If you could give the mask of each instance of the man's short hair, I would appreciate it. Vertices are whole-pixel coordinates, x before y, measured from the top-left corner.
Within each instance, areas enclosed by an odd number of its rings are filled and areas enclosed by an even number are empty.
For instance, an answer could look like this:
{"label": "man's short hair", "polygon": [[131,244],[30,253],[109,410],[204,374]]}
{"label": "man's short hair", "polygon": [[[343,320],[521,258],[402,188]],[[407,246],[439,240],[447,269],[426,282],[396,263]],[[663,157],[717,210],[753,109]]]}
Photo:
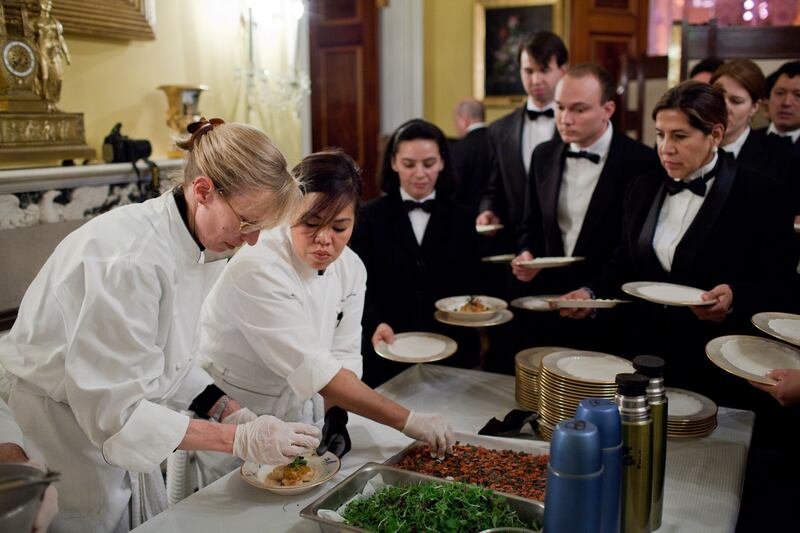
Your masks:
{"label": "man's short hair", "polygon": [[614,81],[610,73],[604,68],[596,64],[590,63],[583,63],[570,68],[564,75],[574,78],[581,78],[587,76],[592,76],[597,80],[601,88],[600,103],[604,104],[614,98],[615,90],[615,86]]}
{"label": "man's short hair", "polygon": [[470,119],[476,121],[482,122],[485,121],[485,108],[483,103],[476,99],[472,98],[466,98],[459,101],[456,107],[456,114]]}
{"label": "man's short hair", "polygon": [[724,64],[724,61],[722,59],[715,57],[709,57],[703,59],[694,66],[691,70],[689,74],[690,79],[697,75],[701,73],[706,72],[713,74],[718,68]]}
{"label": "man's short hair", "polygon": [[560,67],[567,63],[569,58],[567,49],[562,39],[554,33],[547,31],[541,31],[523,40],[520,45],[517,56],[517,60],[521,65],[521,55],[523,51],[527,52],[528,56],[541,66],[547,66],[550,62],[550,58],[555,58],[557,65]]}
{"label": "man's short hair", "polygon": [[776,82],[781,75],[785,74],[790,78],[800,75],[800,60],[795,60],[784,63],[781,67],[766,78],[767,88],[767,96],[768,98]]}

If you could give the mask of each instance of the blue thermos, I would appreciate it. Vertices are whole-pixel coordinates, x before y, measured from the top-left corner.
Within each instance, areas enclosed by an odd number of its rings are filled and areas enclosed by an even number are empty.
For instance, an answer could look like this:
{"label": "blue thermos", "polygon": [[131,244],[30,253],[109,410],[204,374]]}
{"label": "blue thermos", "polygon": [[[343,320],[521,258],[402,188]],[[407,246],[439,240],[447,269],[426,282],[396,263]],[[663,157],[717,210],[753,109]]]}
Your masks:
{"label": "blue thermos", "polygon": [[600,532],[605,533],[619,533],[620,529],[621,476],[622,462],[622,448],[621,419],[618,407],[610,400],[598,398],[591,398],[580,401],[574,418],[591,422],[597,426],[600,436],[603,471],[601,484],[602,488],[601,511],[601,523]]}
{"label": "blue thermos", "polygon": [[544,530],[548,533],[599,533],[601,516],[601,482],[603,471],[600,435],[597,427],[592,422],[570,419],[558,423],[552,435],[546,487],[544,521]]}

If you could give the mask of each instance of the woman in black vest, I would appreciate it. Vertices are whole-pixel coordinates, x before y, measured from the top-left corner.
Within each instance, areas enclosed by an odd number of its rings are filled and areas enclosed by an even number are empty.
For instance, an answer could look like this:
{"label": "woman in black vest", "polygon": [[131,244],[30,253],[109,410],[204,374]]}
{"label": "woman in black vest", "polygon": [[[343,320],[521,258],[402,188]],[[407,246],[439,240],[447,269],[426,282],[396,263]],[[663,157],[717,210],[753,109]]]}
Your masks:
{"label": "woman in black vest", "polygon": [[455,204],[450,197],[453,173],[445,135],[434,125],[418,118],[402,124],[391,137],[384,154],[380,175],[385,195],[369,202],[364,206],[350,244],[365,264],[368,273],[366,299],[364,312],[362,353],[364,357],[363,381],[374,387],[400,372],[408,366],[379,358],[372,346],[381,339],[390,340],[395,332],[421,331],[442,333],[456,339],[459,351],[444,363],[468,367],[477,365],[478,341],[474,330],[444,325],[434,320],[435,302],[444,297],[480,293],[478,271],[479,261],[474,216],[468,209]]}

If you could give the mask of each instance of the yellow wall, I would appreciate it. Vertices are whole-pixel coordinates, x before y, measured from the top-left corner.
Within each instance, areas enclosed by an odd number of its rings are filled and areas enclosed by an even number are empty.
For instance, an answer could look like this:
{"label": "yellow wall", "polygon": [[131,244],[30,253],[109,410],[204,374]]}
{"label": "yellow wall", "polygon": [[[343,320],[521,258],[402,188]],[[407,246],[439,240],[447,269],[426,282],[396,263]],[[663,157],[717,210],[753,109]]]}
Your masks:
{"label": "yellow wall", "polygon": [[[424,117],[439,126],[448,136],[455,137],[456,133],[452,116],[453,108],[459,99],[473,95],[473,12],[474,0],[424,0],[424,48],[425,52],[424,75]],[[490,122],[510,112],[513,106],[487,108],[487,121]]]}
{"label": "yellow wall", "polygon": [[[116,122],[123,122],[123,133],[135,138],[145,138],[151,141],[155,158],[163,158],[171,147],[171,131],[165,124],[166,96],[155,88],[164,84],[207,84],[211,89],[200,97],[200,109],[206,117],[218,116],[230,121],[233,117],[234,102],[240,85],[235,78],[235,68],[244,63],[244,30],[240,18],[240,2],[236,0],[159,0],[156,4],[156,40],[128,42],[70,37],[66,39],[73,63],[66,68],[60,106],[65,111],[85,113],[87,143],[98,151],[100,158],[103,139]],[[271,123],[256,125],[270,134],[285,154],[291,165],[300,159],[300,122],[290,112],[279,112],[271,117]],[[277,31],[264,28],[261,32],[261,66],[274,72],[286,64],[282,35]]]}

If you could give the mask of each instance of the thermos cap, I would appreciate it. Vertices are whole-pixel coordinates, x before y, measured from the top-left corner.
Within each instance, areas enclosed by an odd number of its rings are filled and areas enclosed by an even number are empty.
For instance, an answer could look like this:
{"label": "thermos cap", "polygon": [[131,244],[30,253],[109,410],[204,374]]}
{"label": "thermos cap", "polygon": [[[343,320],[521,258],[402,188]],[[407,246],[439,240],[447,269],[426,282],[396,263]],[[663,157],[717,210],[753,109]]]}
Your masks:
{"label": "thermos cap", "polygon": [[623,396],[629,397],[646,396],[646,390],[649,383],[649,377],[636,373],[623,373],[616,376],[616,383],[618,387],[618,393]]}
{"label": "thermos cap", "polygon": [[650,378],[656,378],[663,377],[664,372],[665,362],[662,358],[650,355],[641,355],[633,358],[633,365],[636,371]]}
{"label": "thermos cap", "polygon": [[597,426],[600,436],[601,448],[613,448],[619,445],[622,439],[621,432],[621,418],[619,409],[615,403],[607,399],[599,398],[590,398],[581,400],[577,408],[575,418],[579,420],[583,420],[591,422]]}
{"label": "thermos cap", "polygon": [[582,420],[571,419],[558,422],[551,439],[550,458],[550,465],[552,469],[561,474],[576,475],[585,475],[596,474],[602,467],[600,436],[597,426],[591,422]]}

